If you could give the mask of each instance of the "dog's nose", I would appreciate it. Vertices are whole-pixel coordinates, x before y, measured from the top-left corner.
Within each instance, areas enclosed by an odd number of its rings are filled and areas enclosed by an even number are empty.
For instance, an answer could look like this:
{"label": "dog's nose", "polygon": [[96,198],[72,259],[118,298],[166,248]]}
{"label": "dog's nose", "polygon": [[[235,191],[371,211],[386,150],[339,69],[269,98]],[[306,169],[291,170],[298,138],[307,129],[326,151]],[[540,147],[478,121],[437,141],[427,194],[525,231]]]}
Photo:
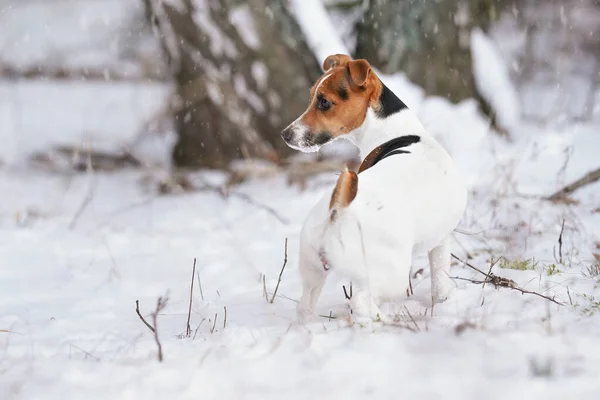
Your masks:
{"label": "dog's nose", "polygon": [[292,139],[293,135],[293,133],[292,129],[289,128],[291,127],[288,127],[282,131],[281,135],[283,139],[287,142],[288,142]]}

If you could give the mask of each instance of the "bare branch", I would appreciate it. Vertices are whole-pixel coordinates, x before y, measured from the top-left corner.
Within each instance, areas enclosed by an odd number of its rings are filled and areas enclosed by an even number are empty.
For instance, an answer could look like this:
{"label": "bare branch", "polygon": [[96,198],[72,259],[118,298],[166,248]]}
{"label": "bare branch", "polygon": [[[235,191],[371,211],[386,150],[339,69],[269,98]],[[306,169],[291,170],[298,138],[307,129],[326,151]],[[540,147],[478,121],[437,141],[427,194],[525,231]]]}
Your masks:
{"label": "bare branch", "polygon": [[597,169],[589,172],[581,178],[570,184],[564,187],[558,191],[547,197],[544,199],[554,202],[566,202],[568,195],[581,188],[585,186],[593,183],[600,180],[600,168]]}

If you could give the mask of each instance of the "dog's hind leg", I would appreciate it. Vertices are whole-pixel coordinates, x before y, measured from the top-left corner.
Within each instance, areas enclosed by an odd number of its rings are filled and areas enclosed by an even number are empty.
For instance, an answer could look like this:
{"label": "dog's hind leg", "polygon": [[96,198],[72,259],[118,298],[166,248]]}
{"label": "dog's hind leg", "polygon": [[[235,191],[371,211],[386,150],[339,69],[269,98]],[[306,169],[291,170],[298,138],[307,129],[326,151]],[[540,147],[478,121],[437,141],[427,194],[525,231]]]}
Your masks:
{"label": "dog's hind leg", "polygon": [[428,255],[431,271],[431,283],[432,303],[440,303],[446,301],[454,286],[453,282],[449,275],[451,261],[450,238],[446,237],[440,244],[429,251]]}
{"label": "dog's hind leg", "polygon": [[302,280],[302,294],[297,307],[297,316],[300,323],[304,323],[308,322],[313,318],[316,309],[316,305],[326,280],[326,273],[321,266],[311,264],[307,259],[301,256],[300,263],[300,272]]}

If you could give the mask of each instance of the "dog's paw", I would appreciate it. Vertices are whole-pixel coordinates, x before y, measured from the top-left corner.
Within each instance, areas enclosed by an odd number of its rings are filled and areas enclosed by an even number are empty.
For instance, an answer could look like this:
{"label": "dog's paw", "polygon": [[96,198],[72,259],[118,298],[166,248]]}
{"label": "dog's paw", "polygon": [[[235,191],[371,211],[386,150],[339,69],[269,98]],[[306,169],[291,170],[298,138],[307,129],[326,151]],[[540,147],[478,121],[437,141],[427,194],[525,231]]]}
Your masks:
{"label": "dog's paw", "polygon": [[308,308],[306,308],[298,307],[296,311],[297,311],[297,317],[298,323],[302,324],[306,324],[312,322],[315,318],[315,314],[313,310]]}
{"label": "dog's paw", "polygon": [[388,324],[393,322],[390,316],[382,312],[379,307],[367,293],[361,291],[353,296],[351,300],[352,318],[354,322],[362,325],[366,325],[366,321],[373,322],[380,322]]}

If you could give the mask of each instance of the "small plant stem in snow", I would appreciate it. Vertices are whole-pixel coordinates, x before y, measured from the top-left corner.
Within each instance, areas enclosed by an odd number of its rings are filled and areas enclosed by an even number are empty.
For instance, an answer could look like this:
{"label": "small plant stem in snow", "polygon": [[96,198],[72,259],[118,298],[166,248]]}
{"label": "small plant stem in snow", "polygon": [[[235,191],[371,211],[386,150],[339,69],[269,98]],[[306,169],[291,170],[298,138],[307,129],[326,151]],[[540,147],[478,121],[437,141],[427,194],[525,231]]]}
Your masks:
{"label": "small plant stem in snow", "polygon": [[152,315],[154,327],[154,336],[158,349],[158,361],[161,362],[163,361],[163,357],[162,346],[158,336],[157,322],[158,314],[167,306],[168,298],[159,297],[157,301],[156,310]]}
{"label": "small plant stem in snow", "polygon": [[187,320],[186,329],[186,335],[188,338],[191,334],[191,329],[190,325],[191,313],[193,299],[193,295],[194,277],[196,270],[196,258],[194,258],[193,265],[193,269],[191,277],[191,283],[189,300],[189,304]]}
{"label": "small plant stem in snow", "polygon": [[276,286],[270,301],[271,305],[273,303],[279,287],[282,277],[285,268],[287,263],[287,250],[288,238],[285,239],[284,250],[284,260],[278,279]]}
{"label": "small plant stem in snow", "polygon": [[139,317],[144,324],[154,333],[155,332],[155,328],[147,322],[141,314],[139,308],[139,300],[136,300],[136,312]]}
{"label": "small plant stem in snow", "polygon": [[215,329],[217,317],[217,312],[214,317],[213,325],[211,329],[210,328],[210,332],[212,335]]}

